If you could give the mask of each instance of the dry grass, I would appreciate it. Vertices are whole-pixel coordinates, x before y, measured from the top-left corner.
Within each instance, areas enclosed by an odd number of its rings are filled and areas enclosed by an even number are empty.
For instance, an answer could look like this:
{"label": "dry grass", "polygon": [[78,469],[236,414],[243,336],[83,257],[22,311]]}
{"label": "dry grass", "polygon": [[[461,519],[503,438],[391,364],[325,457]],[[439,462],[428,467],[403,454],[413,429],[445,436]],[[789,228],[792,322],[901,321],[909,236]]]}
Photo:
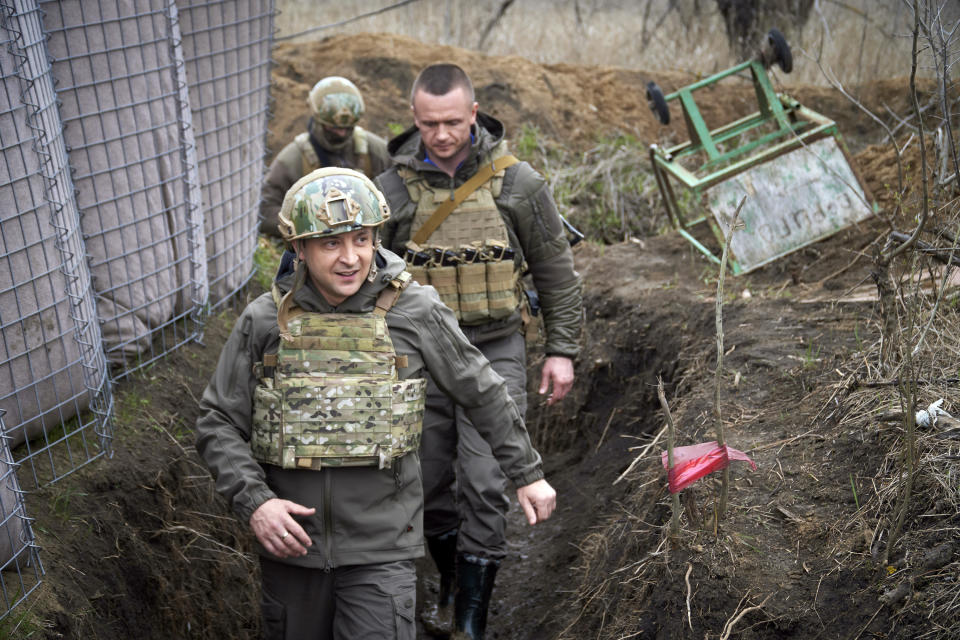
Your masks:
{"label": "dry grass", "polygon": [[[957,292],[946,286],[947,271],[927,257],[930,251],[906,257],[901,264],[898,301],[899,360],[903,364],[909,351],[913,363],[912,374],[902,364],[881,380],[879,374],[880,343],[868,346],[853,371],[859,381],[842,400],[841,430],[860,429],[876,431],[887,453],[873,480],[875,493],[841,528],[851,537],[865,530],[872,532],[869,561],[882,566],[881,601],[895,611],[893,619],[904,624],[920,619],[928,623],[920,637],[935,639],[960,637],[960,543],[960,421],[946,417],[926,426],[917,423],[912,482],[902,534],[892,542],[886,564],[881,565],[908,483],[908,420],[905,391],[913,387],[919,410],[942,398],[942,409],[960,414],[960,387],[957,383],[960,370],[960,316],[956,309]],[[960,198],[937,210],[937,227],[956,229],[960,215]],[[942,236],[931,238],[931,243],[950,251],[952,245]],[[919,293],[924,283],[934,295]]]}

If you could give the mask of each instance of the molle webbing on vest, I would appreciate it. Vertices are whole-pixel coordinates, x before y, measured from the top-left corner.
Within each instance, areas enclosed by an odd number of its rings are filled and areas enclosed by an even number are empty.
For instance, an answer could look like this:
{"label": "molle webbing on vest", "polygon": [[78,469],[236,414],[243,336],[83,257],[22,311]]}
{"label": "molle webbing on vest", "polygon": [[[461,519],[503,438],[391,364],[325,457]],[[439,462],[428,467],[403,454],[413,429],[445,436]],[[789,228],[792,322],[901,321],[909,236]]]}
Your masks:
{"label": "molle webbing on vest", "polygon": [[384,316],[410,279],[408,275],[380,294],[377,311],[362,314],[309,313],[296,308],[290,311],[278,353],[269,361],[274,367],[274,375],[262,381],[255,390],[251,450],[258,461],[286,468],[317,469],[329,466],[368,466],[389,467],[393,458],[415,451],[419,447],[426,383],[423,379],[399,380],[396,368],[406,366],[406,358],[395,353]]}
{"label": "molle webbing on vest", "polygon": [[440,201],[428,219],[424,221],[412,237],[413,242],[419,245],[423,245],[451,213],[455,210],[482,186],[497,174],[502,174],[505,169],[520,161],[515,157],[510,155],[504,155],[482,166],[477,173],[455,190],[451,197]]}
{"label": "molle webbing on vest", "polygon": [[415,279],[436,289],[442,301],[453,310],[458,320],[464,325],[478,325],[509,316],[518,308],[520,301],[517,290],[519,266],[513,261],[508,231],[496,203],[506,169],[520,161],[506,153],[506,145],[502,143],[491,152],[491,162],[482,166],[480,171],[452,194],[446,189],[429,185],[425,179],[403,166],[396,172],[405,180],[410,198],[416,205],[412,227],[415,231],[411,240],[407,242],[407,268]]}

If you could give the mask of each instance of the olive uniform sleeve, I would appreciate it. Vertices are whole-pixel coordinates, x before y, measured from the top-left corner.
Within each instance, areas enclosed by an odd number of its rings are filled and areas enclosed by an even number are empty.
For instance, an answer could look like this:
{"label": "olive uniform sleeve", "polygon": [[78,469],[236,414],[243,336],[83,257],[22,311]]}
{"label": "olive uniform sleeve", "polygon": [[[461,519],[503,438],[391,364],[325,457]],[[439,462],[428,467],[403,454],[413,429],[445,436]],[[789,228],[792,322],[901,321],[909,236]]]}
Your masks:
{"label": "olive uniform sleeve", "polygon": [[434,288],[411,284],[391,313],[397,316],[389,327],[396,343],[402,341],[414,345],[419,352],[425,367],[441,390],[465,410],[478,431],[487,442],[504,473],[518,488],[544,478],[541,457],[532,445],[522,417],[515,403],[509,395],[505,381],[495,372],[486,359],[464,336],[452,311],[442,303]]}
{"label": "olive uniform sleeve", "polygon": [[528,265],[538,294],[546,332],[545,352],[549,355],[559,355],[574,358],[579,354],[582,319],[582,281],[574,266],[573,254],[566,237],[557,207],[545,179],[527,163],[522,162],[506,170],[500,197],[497,202],[506,223],[513,232]]}
{"label": "olive uniform sleeve", "polygon": [[272,300],[262,296],[248,306],[240,317],[222,351],[215,371],[200,400],[201,414],[196,423],[196,449],[213,474],[218,492],[228,500],[236,513],[246,522],[257,508],[265,501],[276,496],[267,486],[263,469],[252,456],[249,444],[252,419],[253,392],[257,381],[253,373],[252,364],[262,358],[263,345],[269,338],[268,323],[256,319],[264,315],[256,313],[273,306]]}
{"label": "olive uniform sleeve", "polygon": [[301,176],[302,162],[300,156],[300,152],[295,143],[290,143],[281,150],[271,163],[265,180],[261,190],[260,215],[260,232],[278,237],[278,216],[286,193]]}

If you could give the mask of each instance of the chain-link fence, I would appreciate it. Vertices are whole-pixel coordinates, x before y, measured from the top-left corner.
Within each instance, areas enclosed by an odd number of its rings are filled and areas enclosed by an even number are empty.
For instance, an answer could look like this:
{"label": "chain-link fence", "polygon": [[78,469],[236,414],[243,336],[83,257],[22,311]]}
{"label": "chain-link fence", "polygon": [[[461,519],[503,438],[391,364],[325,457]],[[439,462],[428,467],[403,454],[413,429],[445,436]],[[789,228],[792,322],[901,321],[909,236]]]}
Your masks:
{"label": "chain-link fence", "polygon": [[[6,411],[0,479],[0,553],[7,523],[22,523],[9,538],[24,541],[35,556],[17,480],[32,488],[53,482],[111,450],[112,383],[153,362],[175,348],[201,336],[203,314],[229,300],[251,278],[258,226],[257,208],[264,158],[274,14],[273,0],[153,0],[88,2],[84,0],[0,0],[0,202],[0,327],[4,350],[0,357],[0,411]],[[0,571],[0,585],[8,611],[40,580],[40,562],[19,562],[17,552],[1,567],[12,570],[20,586],[8,591],[8,575]],[[11,481],[16,502],[9,502],[4,491]]]}

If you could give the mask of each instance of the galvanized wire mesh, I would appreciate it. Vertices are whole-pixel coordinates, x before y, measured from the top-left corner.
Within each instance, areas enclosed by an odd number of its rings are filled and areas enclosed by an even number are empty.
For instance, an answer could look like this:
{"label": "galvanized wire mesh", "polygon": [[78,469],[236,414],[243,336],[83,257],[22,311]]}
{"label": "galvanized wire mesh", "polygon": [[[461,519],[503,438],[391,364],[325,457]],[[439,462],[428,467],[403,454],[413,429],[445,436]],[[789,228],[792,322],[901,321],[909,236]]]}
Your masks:
{"label": "galvanized wire mesh", "polygon": [[83,247],[53,86],[38,10],[4,0],[0,4],[0,74],[4,83],[0,93],[0,201],[14,205],[0,208],[0,326],[4,349],[0,370],[0,409],[7,410],[5,436],[15,448],[14,458],[33,473],[29,483],[36,486],[57,479],[110,450],[110,395],[99,326],[96,319],[89,270],[83,258]]}
{"label": "galvanized wire mesh", "polygon": [[3,411],[0,411],[0,618],[5,617],[15,606],[21,602],[40,584],[43,571],[31,526],[31,520],[27,517],[19,484],[15,471],[17,467],[10,453],[10,438],[4,434]]}
{"label": "galvanized wire mesh", "polygon": [[272,0],[197,0],[178,2],[186,68],[197,148],[205,224],[211,307],[220,306],[249,281],[253,273],[253,254],[256,247],[258,230],[257,213],[262,176],[270,82],[270,54],[273,36],[274,4]]}
{"label": "galvanized wire mesh", "polygon": [[41,2],[63,124],[75,186],[108,362],[116,380],[194,338],[200,331],[193,310],[207,283],[198,280],[196,251],[203,251],[194,213],[201,204],[191,200],[197,179],[184,150],[183,133],[190,125],[183,120],[190,107],[182,103],[178,73],[180,62],[172,30],[176,5],[170,0],[145,0],[135,3],[58,0]]}
{"label": "galvanized wire mesh", "polygon": [[[61,478],[112,449],[112,384],[200,335],[204,312],[231,299],[251,278],[258,226],[257,211],[265,145],[274,8],[271,0],[178,1],[0,0],[0,203],[0,339],[0,411],[8,411],[0,427],[0,566],[3,617],[38,584],[42,571],[21,499],[20,484],[38,487]],[[3,557],[4,528],[17,527],[9,534],[10,558]]]}

